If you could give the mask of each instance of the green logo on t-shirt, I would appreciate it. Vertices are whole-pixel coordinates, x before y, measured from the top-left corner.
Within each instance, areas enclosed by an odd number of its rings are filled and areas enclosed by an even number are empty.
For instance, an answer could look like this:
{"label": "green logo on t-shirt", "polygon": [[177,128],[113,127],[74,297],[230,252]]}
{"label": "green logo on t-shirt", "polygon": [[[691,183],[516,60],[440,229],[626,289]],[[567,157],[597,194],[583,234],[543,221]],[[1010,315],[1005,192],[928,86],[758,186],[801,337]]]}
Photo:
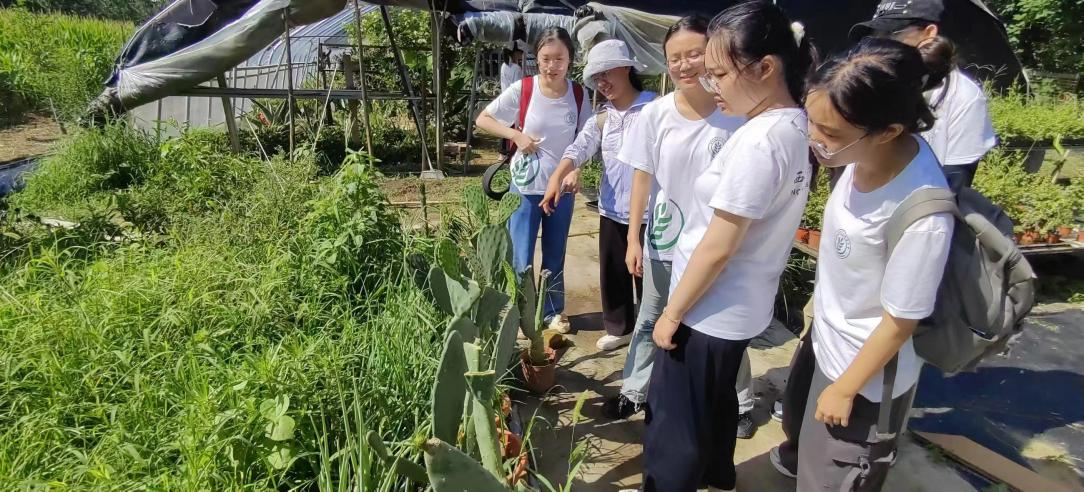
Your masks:
{"label": "green logo on t-shirt", "polygon": [[[651,247],[660,252],[670,250],[676,244],[685,224],[685,220],[683,212],[677,204],[671,200],[667,200],[669,201],[658,204],[654,209],[651,229],[648,240]],[[674,220],[674,216],[671,210],[671,206],[676,209],[678,222],[675,227]]]}
{"label": "green logo on t-shirt", "polygon": [[517,153],[510,166],[510,171],[513,183],[518,187],[525,187],[533,183],[539,173],[540,167],[537,155],[531,154]]}

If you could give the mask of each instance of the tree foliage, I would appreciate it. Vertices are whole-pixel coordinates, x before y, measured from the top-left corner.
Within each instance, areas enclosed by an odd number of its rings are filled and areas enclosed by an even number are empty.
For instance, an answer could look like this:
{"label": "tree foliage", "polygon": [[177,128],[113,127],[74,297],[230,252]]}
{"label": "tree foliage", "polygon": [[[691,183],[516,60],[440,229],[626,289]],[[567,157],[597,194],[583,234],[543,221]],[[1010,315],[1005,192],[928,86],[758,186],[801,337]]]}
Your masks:
{"label": "tree foliage", "polygon": [[1025,66],[1045,71],[1058,72],[1084,72],[1084,52],[1079,50],[1079,41],[1084,34],[1084,0],[987,0],[988,5],[997,12],[1005,23],[1013,48]]}

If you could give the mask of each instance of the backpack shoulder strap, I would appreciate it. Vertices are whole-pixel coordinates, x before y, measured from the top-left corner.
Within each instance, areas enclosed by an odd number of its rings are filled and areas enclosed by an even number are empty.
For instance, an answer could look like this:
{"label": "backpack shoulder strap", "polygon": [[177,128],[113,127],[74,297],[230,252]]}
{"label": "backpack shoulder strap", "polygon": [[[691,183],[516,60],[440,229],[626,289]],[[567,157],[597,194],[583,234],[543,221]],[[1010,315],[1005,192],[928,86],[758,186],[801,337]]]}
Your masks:
{"label": "backpack shoulder strap", "polygon": [[953,192],[946,188],[924,188],[913,192],[898,206],[888,220],[885,230],[885,245],[890,256],[906,229],[919,220],[933,214],[942,213],[951,213],[959,218],[959,212]]}
{"label": "backpack shoulder strap", "polygon": [[533,93],[534,79],[532,75],[521,79],[521,94],[519,104],[519,111],[517,125],[518,129],[523,129],[527,113]]}
{"label": "backpack shoulder strap", "polygon": [[[913,192],[898,206],[888,220],[885,231],[886,248],[890,257],[895,247],[908,227],[924,217],[939,213],[952,213],[956,218],[960,216],[954,193],[946,188],[924,188]],[[877,437],[880,442],[896,438],[897,431],[890,428],[891,412],[895,381],[898,368],[898,356],[894,355],[883,369],[882,393],[877,424]]]}
{"label": "backpack shoulder strap", "polygon": [[575,108],[575,112],[577,116],[576,130],[577,134],[581,128],[578,121],[579,115],[580,110],[583,104],[584,98],[584,88],[579,84],[573,81],[572,85],[573,93],[576,106]]}

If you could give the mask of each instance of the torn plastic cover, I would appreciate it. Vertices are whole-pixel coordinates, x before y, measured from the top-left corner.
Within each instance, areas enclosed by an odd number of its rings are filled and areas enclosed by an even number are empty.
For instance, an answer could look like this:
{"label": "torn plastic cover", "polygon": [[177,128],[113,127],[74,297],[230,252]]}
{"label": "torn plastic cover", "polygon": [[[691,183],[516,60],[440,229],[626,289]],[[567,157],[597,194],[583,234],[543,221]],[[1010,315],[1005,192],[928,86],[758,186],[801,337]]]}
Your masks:
{"label": "torn plastic cover", "polygon": [[202,0],[177,0],[139,29],[122,53],[115,71],[108,81],[106,90],[91,104],[90,113],[95,116],[111,113],[120,114],[131,108],[174,94],[211,79],[227,71],[265,47],[284,32],[284,12],[291,26],[304,25],[330,16],[344,9],[346,0]]}
{"label": "torn plastic cover", "polygon": [[549,27],[560,27],[571,33],[575,19],[570,16],[562,15],[529,13],[523,14],[508,12],[465,13],[459,27],[468,29],[474,40],[482,42],[510,46],[514,40],[518,38],[526,41],[528,46],[533,46],[543,30]]}

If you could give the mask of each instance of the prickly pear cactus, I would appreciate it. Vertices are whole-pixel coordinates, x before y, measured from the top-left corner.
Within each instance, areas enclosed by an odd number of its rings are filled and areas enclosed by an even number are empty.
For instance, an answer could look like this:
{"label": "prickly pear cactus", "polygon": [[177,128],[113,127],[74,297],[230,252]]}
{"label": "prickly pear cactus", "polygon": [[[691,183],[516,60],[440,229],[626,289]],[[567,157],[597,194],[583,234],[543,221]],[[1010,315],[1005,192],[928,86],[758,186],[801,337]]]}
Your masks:
{"label": "prickly pear cactus", "polygon": [[427,471],[434,492],[505,492],[509,491],[501,479],[495,477],[473,458],[445,442],[435,438],[427,441],[423,446]]}
{"label": "prickly pear cactus", "polygon": [[466,393],[466,382],[463,375],[468,371],[467,363],[463,348],[463,339],[458,331],[449,329],[431,395],[432,417],[432,431],[434,436],[447,442],[455,442],[458,434],[463,413],[464,397]]}
{"label": "prickly pear cactus", "polygon": [[496,378],[493,370],[475,372],[467,372],[464,376],[472,397],[473,405],[473,418],[478,446],[483,465],[496,478],[500,479],[504,477],[502,466],[501,454],[492,407],[495,400],[495,388]]}
{"label": "prickly pear cactus", "polygon": [[481,268],[482,279],[488,285],[496,285],[503,281],[502,274],[502,264],[511,263],[513,253],[510,235],[505,227],[498,225],[490,225],[481,229],[475,239],[475,247]]}
{"label": "prickly pear cactus", "polygon": [[454,316],[461,316],[469,313],[473,305],[481,295],[481,290],[478,284],[472,280],[466,279],[459,281],[450,277],[439,267],[434,267],[430,269],[428,277],[430,290],[433,295],[433,299],[438,308],[447,314]]}
{"label": "prickly pear cactus", "polygon": [[508,369],[508,365],[513,355],[520,323],[520,317],[519,308],[510,302],[501,323],[499,334],[494,348],[493,365],[492,367],[496,374],[498,379],[502,379],[506,374]]}
{"label": "prickly pear cactus", "polygon": [[482,337],[488,340],[493,333],[497,319],[501,311],[507,304],[510,298],[509,296],[490,287],[484,287],[481,295],[475,306],[473,318],[480,331]]}
{"label": "prickly pear cactus", "polygon": [[479,329],[470,318],[463,316],[457,316],[449,322],[447,332],[457,332],[463,341],[473,342],[479,337]]}
{"label": "prickly pear cactus", "polygon": [[500,225],[505,225],[513,213],[520,207],[521,201],[520,195],[513,193],[506,193],[502,198],[497,207],[495,224]]}
{"label": "prickly pear cactus", "polygon": [[459,281],[462,278],[461,263],[459,252],[459,248],[450,240],[446,238],[442,238],[436,243],[435,254],[436,264],[441,267],[448,276]]}
{"label": "prickly pear cactus", "polygon": [[464,192],[468,211],[475,225],[480,227],[490,223],[490,217],[488,203],[488,199],[479,185],[473,185],[466,188]]}

